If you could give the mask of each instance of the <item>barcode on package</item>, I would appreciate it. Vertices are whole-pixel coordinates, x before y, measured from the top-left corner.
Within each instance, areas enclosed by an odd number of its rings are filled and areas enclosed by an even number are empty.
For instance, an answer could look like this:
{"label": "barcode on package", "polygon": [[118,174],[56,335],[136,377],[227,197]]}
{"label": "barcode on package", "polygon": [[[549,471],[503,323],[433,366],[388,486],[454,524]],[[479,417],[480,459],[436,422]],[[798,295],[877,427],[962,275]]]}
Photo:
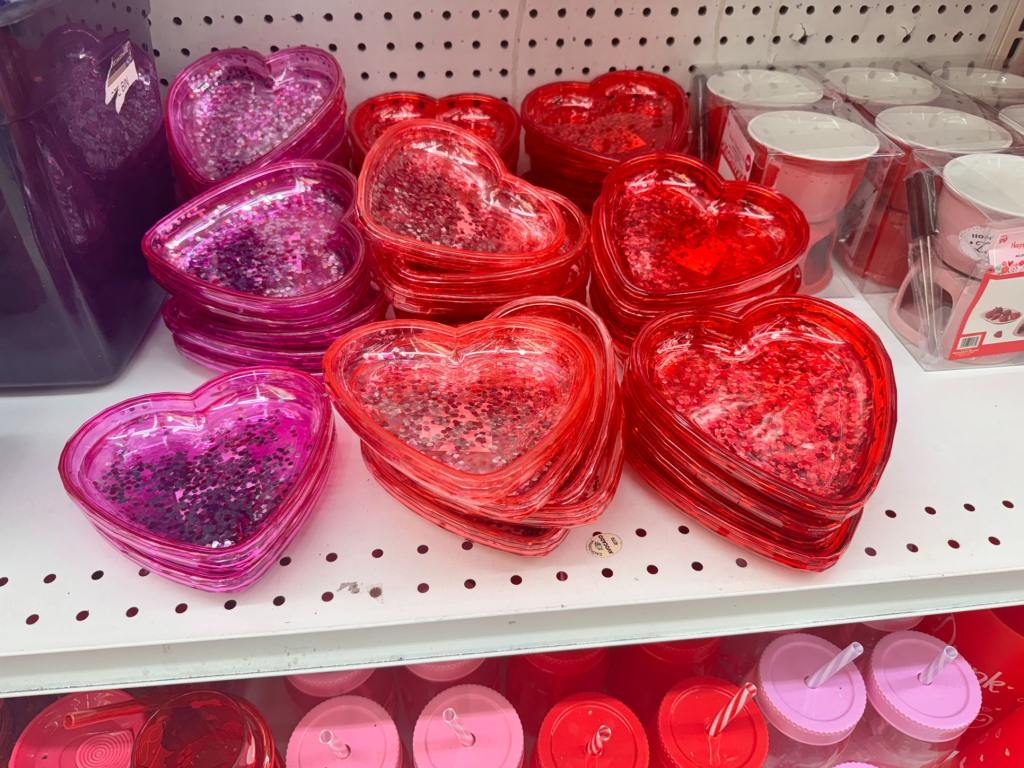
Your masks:
{"label": "barcode on package", "polygon": [[966,336],[960,339],[957,345],[957,350],[963,350],[975,348],[980,345],[982,338],[982,334],[975,334],[977,335]]}

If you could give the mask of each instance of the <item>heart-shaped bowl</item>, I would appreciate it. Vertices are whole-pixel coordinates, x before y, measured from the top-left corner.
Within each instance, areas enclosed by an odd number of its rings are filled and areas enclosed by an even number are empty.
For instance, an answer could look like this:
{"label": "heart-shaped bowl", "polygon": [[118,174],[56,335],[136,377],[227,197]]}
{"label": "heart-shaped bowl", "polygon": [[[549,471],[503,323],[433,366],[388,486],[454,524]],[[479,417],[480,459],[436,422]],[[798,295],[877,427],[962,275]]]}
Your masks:
{"label": "heart-shaped bowl", "polygon": [[442,497],[494,506],[493,514],[512,521],[524,518],[542,506],[573,471],[576,456],[570,435],[578,433],[592,406],[585,396],[593,391],[595,372],[594,355],[586,340],[571,329],[524,318],[487,319],[454,328],[427,321],[401,320],[373,323],[350,332],[333,344],[324,357],[324,377],[339,412],[361,439],[390,464]]}
{"label": "heart-shaped bowl", "polygon": [[399,248],[407,259],[419,259],[429,268],[450,264],[477,269],[524,266],[545,261],[563,245],[566,223],[548,193],[525,182],[508,172],[495,150],[473,134],[455,126],[428,120],[412,120],[390,127],[370,149],[359,178],[356,200],[357,214],[376,257],[379,247]]}
{"label": "heart-shaped bowl", "polygon": [[81,426],[66,444],[58,465],[65,489],[103,533],[113,535],[135,549],[213,565],[240,562],[265,549],[278,550],[297,532],[292,519],[309,515],[310,490],[320,482],[333,446],[334,428],[329,399],[321,384],[309,375],[291,369],[266,367],[237,370],[215,378],[190,393],[158,393],[132,398],[103,411]]}
{"label": "heart-shaped bowl", "polygon": [[456,125],[480,137],[497,151],[510,171],[515,172],[519,153],[520,119],[516,110],[506,102],[489,95],[474,93],[456,94],[435,99],[425,94],[414,92],[388,92],[371,97],[354,108],[349,119],[349,134],[353,152],[352,162],[354,168],[360,167],[371,146],[390,126],[412,119],[431,119]]}
{"label": "heart-shaped bowl", "polygon": [[343,168],[321,161],[289,161],[247,172],[191,200],[155,224],[144,237],[142,247],[152,273],[165,288],[213,311],[271,319],[311,318],[332,313],[353,298],[360,299],[366,288],[366,270],[363,240],[352,224],[355,178]]}
{"label": "heart-shaped bowl", "polygon": [[247,168],[267,164],[277,160],[310,157],[328,158],[324,152],[344,144],[344,78],[335,56],[318,49],[299,46],[266,56],[246,49],[219,50],[202,57],[178,73],[167,94],[167,132],[180,183],[190,192],[196,193]]}
{"label": "heart-shaped bowl", "polygon": [[599,178],[619,162],[634,156],[656,151],[685,151],[688,143],[689,111],[686,95],[680,86],[668,78],[653,73],[634,71],[617,71],[602,75],[589,82],[554,82],[536,88],[523,99],[521,114],[526,134],[526,147],[533,166],[540,169],[573,168],[585,176]]}
{"label": "heart-shaped bowl", "polygon": [[702,310],[667,315],[651,323],[636,337],[626,372],[646,394],[645,403],[669,434],[678,435],[678,444],[692,448],[703,465],[717,467],[751,489],[792,508],[814,514],[823,510],[838,514],[859,510],[876,487],[890,454],[896,422],[896,387],[890,360],[877,335],[855,315],[825,301],[802,295],[762,299],[736,315]]}

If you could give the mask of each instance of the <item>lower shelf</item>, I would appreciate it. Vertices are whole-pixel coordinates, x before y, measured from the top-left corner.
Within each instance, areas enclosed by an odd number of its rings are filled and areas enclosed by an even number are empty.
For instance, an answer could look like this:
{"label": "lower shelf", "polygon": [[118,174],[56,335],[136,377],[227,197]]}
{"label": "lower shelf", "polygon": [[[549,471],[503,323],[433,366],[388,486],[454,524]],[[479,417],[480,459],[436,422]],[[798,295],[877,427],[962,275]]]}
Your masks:
{"label": "lower shelf", "polygon": [[[326,496],[314,518],[278,565],[254,588],[236,595],[207,595],[143,574],[100,539],[61,488],[55,465],[64,441],[79,424],[107,405],[144,392],[192,389],[211,375],[178,356],[165,329],[158,327],[126,375],[109,387],[82,393],[0,397],[0,520],[0,695],[261,675],[747,632],[1024,602],[1024,482],[1019,462],[1024,410],[1015,396],[1024,371],[1011,368],[924,374],[861,298],[834,299],[859,314],[878,330],[893,356],[901,400],[894,455],[848,552],[837,566],[825,574],[795,573],[758,559],[716,537],[664,502],[627,470],[615,502],[597,527],[576,530],[561,548],[545,559],[522,559],[470,545],[420,520],[384,494],[364,470],[355,440],[342,423],[337,461]],[[622,537],[622,550],[606,558],[593,555],[587,545],[597,530]]]}

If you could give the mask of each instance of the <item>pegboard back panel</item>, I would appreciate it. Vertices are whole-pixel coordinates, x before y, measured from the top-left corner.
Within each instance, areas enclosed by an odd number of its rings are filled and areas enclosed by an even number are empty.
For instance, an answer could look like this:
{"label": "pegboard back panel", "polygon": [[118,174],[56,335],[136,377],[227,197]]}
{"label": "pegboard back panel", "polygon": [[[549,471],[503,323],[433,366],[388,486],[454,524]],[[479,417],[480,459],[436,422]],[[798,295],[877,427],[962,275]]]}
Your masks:
{"label": "pegboard back panel", "polygon": [[664,73],[685,84],[696,64],[767,64],[778,62],[859,60],[875,57],[999,59],[1005,55],[1021,24],[1021,0],[937,3],[933,0],[866,2],[815,1],[696,2],[692,0],[493,0],[457,0],[368,3],[364,0],[224,0],[212,4],[191,0],[152,0],[152,33],[162,76],[168,80],[189,63],[212,49],[243,45],[266,52],[303,43],[334,51],[348,76],[350,105],[376,92],[399,89],[421,90],[435,95],[470,90],[490,92],[516,103],[535,85],[557,79],[586,79],[612,68],[639,68]]}

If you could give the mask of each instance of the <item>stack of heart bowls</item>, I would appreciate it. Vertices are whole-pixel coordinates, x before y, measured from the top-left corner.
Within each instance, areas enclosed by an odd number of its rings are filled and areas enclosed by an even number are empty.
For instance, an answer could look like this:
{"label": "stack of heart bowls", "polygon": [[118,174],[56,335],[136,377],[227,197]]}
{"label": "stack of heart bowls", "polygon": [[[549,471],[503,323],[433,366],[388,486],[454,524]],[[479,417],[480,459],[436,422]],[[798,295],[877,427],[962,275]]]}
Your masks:
{"label": "stack of heart bowls", "polygon": [[324,378],[338,411],[360,438],[365,462],[379,483],[393,496],[423,518],[463,538],[516,555],[545,555],[565,539],[569,528],[594,523],[610,502],[620,479],[623,460],[622,417],[612,340],[598,317],[582,304],[559,297],[532,297],[510,303],[483,320],[456,327],[418,320],[383,321],[352,331],[332,345],[324,359]]}
{"label": "stack of heart bowls", "polygon": [[668,311],[737,308],[764,296],[797,292],[801,281],[798,263],[807,246],[808,225],[797,205],[777,192],[749,182],[724,182],[711,168],[695,158],[675,153],[654,153],[622,163],[608,175],[592,213],[593,279],[590,286],[591,304],[604,319],[623,353],[645,324]]}
{"label": "stack of heart bowls", "polygon": [[398,316],[459,322],[479,319],[512,299],[535,295],[554,295],[584,300],[589,270],[589,236],[585,215],[567,199],[530,185],[508,171],[497,152],[478,137],[458,127],[437,121],[409,120],[389,128],[371,148],[360,174],[356,202],[358,217],[381,287]]}
{"label": "stack of heart bowls", "polygon": [[279,161],[301,159],[324,159],[345,165],[347,158],[345,79],[334,55],[314,48],[299,46],[266,56],[246,49],[219,50],[198,59],[176,77],[168,92],[166,124],[173,170],[182,196],[187,199],[239,173]]}
{"label": "stack of heart bowls", "polygon": [[370,148],[387,129],[396,124],[413,119],[430,119],[458,126],[480,137],[495,149],[511,172],[516,173],[519,157],[520,121],[517,111],[506,102],[489,95],[473,93],[456,94],[435,99],[425,94],[413,92],[388,92],[369,98],[354,108],[349,118],[349,134],[351,146],[351,168],[358,173]]}
{"label": "stack of heart bowls", "polygon": [[355,179],[348,171],[323,161],[287,161],[244,173],[188,202],[152,227],[143,240],[143,251],[152,274],[171,295],[162,312],[181,354],[216,371],[251,365],[284,365],[319,374],[323,352],[335,338],[358,325],[382,318],[387,305],[372,284],[362,238],[352,222]]}
{"label": "stack of heart bowls", "polygon": [[655,151],[686,151],[688,147],[690,116],[686,94],[674,81],[660,75],[637,71],[616,71],[601,76],[590,82],[556,82],[537,87],[526,96],[520,108],[525,135],[525,148],[530,160],[529,180],[539,185],[557,191],[588,210],[599,193],[605,176],[623,160]]}
{"label": "stack of heart bowls", "polygon": [[765,557],[797,569],[820,571],[833,565],[846,548],[889,457],[896,421],[896,389],[890,360],[878,337],[859,318],[828,302],[804,295],[762,299],[735,313],[701,309],[665,315],[644,328],[632,346],[622,386],[626,412],[627,447],[630,463],[661,495],[709,529]]}
{"label": "stack of heart bowls", "polygon": [[246,368],[214,378],[192,393],[163,393],[140,396],[110,407],[86,422],[69,440],[60,457],[59,470],[65,488],[103,538],[140,566],[180,583],[207,591],[236,591],[251,585],[270,568],[308,519],[324,488],[333,452],[335,430],[330,402],[320,381],[293,368]]}

